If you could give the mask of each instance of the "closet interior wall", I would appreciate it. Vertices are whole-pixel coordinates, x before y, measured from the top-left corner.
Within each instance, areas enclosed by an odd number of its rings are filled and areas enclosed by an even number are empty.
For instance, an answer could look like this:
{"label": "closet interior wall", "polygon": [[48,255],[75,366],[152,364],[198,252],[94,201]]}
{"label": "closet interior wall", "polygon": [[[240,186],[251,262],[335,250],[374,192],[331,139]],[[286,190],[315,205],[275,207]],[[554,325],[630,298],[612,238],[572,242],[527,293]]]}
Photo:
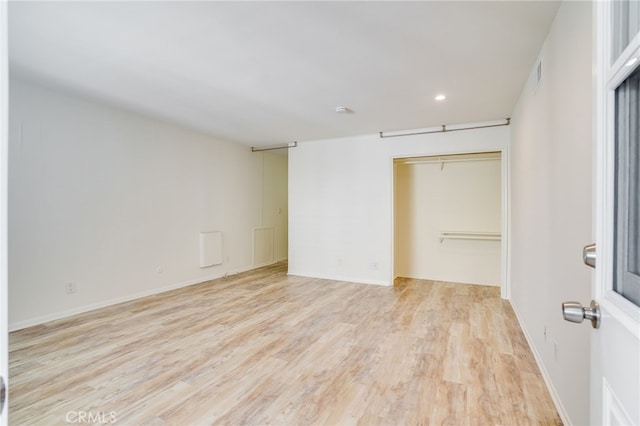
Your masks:
{"label": "closet interior wall", "polygon": [[500,152],[449,156],[395,159],[394,164],[394,227],[394,269],[396,277],[403,277],[475,284],[499,286],[501,279],[501,239],[500,231],[502,227],[501,192],[501,163]]}

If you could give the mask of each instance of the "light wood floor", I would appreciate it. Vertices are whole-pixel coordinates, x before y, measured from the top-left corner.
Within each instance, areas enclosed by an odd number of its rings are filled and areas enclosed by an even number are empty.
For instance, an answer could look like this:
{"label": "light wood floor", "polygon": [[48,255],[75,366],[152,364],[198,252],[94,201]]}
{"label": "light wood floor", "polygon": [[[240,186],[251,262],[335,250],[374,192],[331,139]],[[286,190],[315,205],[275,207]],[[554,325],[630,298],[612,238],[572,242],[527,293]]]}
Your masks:
{"label": "light wood floor", "polygon": [[252,424],[299,425],[314,424],[413,425],[490,425],[562,424],[509,304],[499,298],[499,288],[404,279],[399,279],[393,288],[287,276],[285,263],[266,268],[157,295],[11,333],[10,338],[10,424],[63,424],[83,413],[117,424]]}

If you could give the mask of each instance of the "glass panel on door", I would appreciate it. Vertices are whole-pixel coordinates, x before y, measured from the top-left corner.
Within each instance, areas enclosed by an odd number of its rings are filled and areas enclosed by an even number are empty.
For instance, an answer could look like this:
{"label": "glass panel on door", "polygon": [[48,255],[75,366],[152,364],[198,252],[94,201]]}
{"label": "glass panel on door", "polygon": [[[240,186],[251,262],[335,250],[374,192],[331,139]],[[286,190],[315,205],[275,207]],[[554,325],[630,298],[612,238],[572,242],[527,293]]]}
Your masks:
{"label": "glass panel on door", "polygon": [[615,116],[615,142],[616,156],[614,262],[615,266],[613,286],[615,291],[640,307],[640,66],[616,89]]}

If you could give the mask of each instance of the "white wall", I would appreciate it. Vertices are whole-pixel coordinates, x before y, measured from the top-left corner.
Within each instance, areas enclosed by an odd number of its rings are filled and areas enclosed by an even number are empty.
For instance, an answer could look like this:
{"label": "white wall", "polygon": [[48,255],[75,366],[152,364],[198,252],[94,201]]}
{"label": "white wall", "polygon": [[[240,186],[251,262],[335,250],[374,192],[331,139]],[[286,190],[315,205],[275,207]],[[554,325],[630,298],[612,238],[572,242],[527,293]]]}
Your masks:
{"label": "white wall", "polygon": [[484,129],[380,139],[377,134],[312,142],[300,143],[289,152],[289,274],[385,285],[391,285],[393,276],[393,158],[439,154],[506,150],[509,138],[509,127],[496,127]]}
{"label": "white wall", "polygon": [[[263,162],[264,154],[252,153],[248,147],[223,141],[176,126],[16,79],[10,81],[9,204],[9,276],[10,326],[14,329],[111,303],[248,269],[252,267],[252,229],[263,224]],[[223,231],[223,265],[199,269],[199,231]],[[67,282],[76,283],[77,293],[68,295],[64,291]],[[272,164],[270,169],[287,168],[285,164]],[[270,179],[267,188],[278,179]]]}
{"label": "white wall", "polygon": [[590,299],[591,273],[581,260],[582,247],[593,241],[592,224],[592,159],[591,4],[587,2],[565,2],[561,6],[541,52],[544,79],[534,93],[533,74],[520,97],[512,118],[511,181],[511,214],[512,258],[511,281],[512,303],[518,314],[522,325],[561,405],[563,421],[574,424],[589,424],[589,326],[563,322],[560,306],[563,301],[576,300],[588,304]]}
{"label": "white wall", "polygon": [[501,242],[496,240],[440,239],[440,231],[481,232],[492,232],[501,233],[502,222],[501,187],[501,160],[493,158],[488,160],[440,163],[436,162],[411,163],[407,164],[399,163],[395,165],[395,237],[395,276],[473,284],[500,286],[501,280]]}

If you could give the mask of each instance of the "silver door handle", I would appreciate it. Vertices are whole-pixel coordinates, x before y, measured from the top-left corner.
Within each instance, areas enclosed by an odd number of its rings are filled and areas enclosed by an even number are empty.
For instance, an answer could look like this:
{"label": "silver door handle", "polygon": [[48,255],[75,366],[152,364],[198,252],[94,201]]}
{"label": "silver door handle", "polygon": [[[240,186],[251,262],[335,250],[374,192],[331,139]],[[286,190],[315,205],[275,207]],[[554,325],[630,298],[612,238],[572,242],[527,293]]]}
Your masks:
{"label": "silver door handle", "polygon": [[562,303],[562,308],[563,316],[566,321],[577,323],[582,323],[584,319],[590,320],[593,328],[599,328],[601,316],[599,305],[594,301],[592,300],[589,308],[584,307],[578,302],[566,302]]}

